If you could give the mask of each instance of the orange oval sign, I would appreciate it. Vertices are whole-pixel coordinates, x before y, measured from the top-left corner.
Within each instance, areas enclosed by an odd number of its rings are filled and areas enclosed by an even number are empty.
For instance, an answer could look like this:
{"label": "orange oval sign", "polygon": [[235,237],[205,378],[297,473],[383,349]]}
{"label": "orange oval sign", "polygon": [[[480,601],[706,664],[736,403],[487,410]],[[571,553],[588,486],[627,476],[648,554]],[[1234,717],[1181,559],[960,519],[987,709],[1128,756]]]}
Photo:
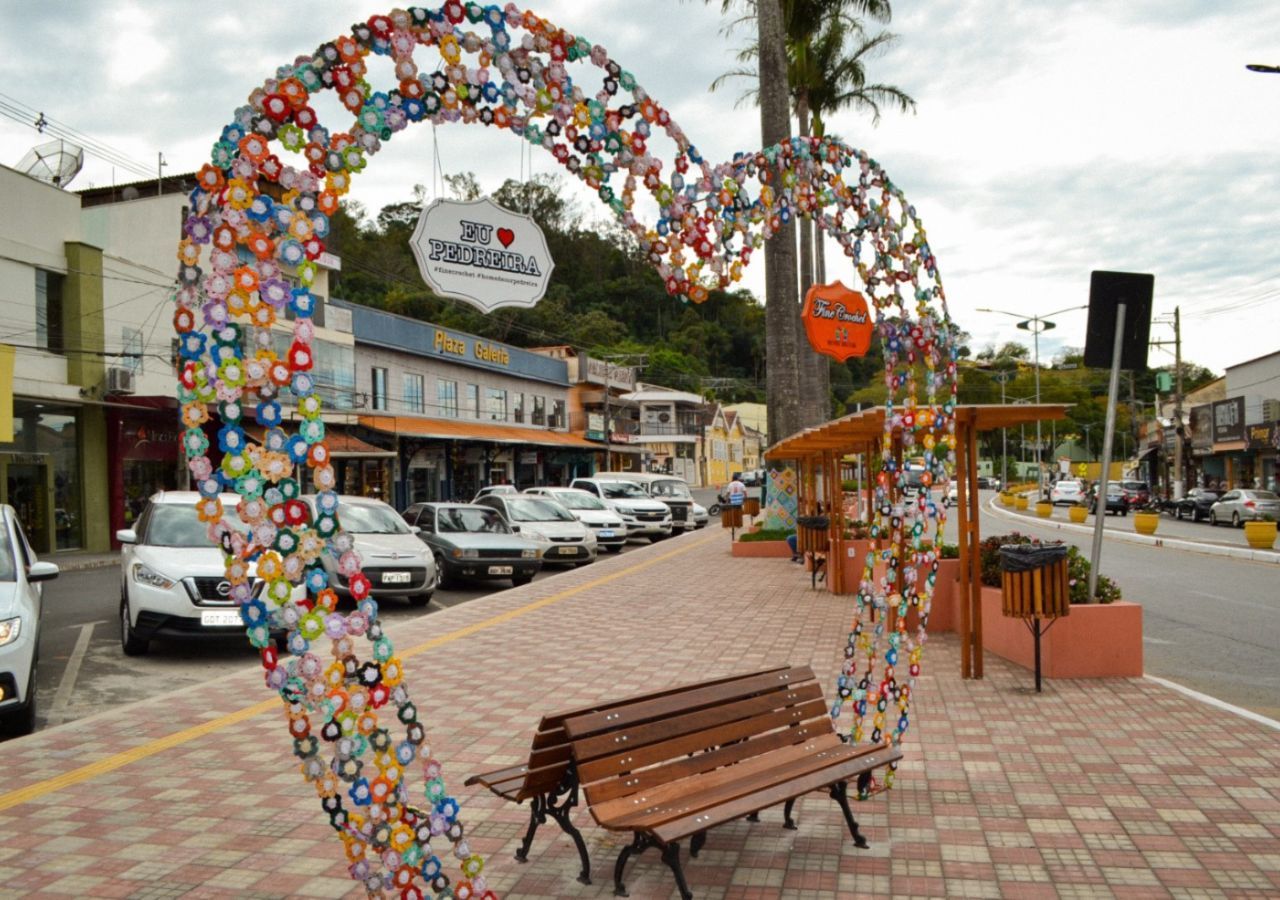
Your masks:
{"label": "orange oval sign", "polygon": [[802,314],[806,336],[815,350],[841,361],[866,355],[870,347],[873,325],[865,298],[838,281],[828,285],[813,285],[806,294]]}

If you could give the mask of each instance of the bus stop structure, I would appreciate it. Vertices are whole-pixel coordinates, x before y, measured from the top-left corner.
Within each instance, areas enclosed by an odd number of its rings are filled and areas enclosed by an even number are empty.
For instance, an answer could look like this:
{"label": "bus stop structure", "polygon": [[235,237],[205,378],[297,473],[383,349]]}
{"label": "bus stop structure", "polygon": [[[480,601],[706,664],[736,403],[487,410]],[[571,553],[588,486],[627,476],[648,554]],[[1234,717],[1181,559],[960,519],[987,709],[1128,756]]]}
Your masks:
{"label": "bus stop structure", "polygon": [[[829,520],[824,541],[805,528],[797,528],[800,551],[813,551],[817,540],[826,548],[828,588],[835,594],[853,593],[856,588],[840,563],[854,542],[846,536],[844,477],[860,456],[864,475],[858,488],[864,493],[859,503],[869,521],[874,516],[875,480],[871,475],[873,461],[880,458],[881,442],[886,436],[884,407],[873,407],[794,434],[769,447],[764,456],[770,462],[792,461],[798,472],[798,516],[824,515]],[[982,619],[980,597],[981,581],[977,435],[981,432],[1065,418],[1067,406],[1062,404],[962,405],[955,409],[954,479],[957,483],[959,566],[959,632],[961,639],[961,673],[963,678],[983,677]],[[895,461],[901,466],[905,454],[900,427],[890,434]],[[889,482],[890,502],[896,502],[897,484]],[[884,549],[887,539],[873,541],[874,549]]]}

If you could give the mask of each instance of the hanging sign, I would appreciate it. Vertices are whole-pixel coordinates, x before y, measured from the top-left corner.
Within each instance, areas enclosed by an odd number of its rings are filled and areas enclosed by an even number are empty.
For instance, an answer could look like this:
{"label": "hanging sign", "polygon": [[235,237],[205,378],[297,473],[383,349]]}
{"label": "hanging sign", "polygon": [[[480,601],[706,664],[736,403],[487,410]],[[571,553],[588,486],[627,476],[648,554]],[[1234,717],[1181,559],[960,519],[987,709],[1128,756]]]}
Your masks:
{"label": "hanging sign", "polygon": [[815,350],[841,361],[866,355],[870,347],[873,325],[865,298],[838,281],[831,284],[812,286],[806,294],[802,314],[806,336]]}
{"label": "hanging sign", "polygon": [[422,276],[435,293],[464,300],[486,313],[502,307],[532,307],[543,297],[554,265],[543,232],[531,217],[507,210],[488,198],[467,202],[436,200],[422,211],[410,243]]}

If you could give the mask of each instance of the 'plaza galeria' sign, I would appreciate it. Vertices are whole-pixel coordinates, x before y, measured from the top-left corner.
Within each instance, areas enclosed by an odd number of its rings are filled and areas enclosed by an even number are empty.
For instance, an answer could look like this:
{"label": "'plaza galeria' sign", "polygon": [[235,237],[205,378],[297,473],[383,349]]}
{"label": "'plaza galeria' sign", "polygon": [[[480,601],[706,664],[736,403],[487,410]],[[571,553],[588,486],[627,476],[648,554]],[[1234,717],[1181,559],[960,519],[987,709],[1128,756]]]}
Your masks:
{"label": "'plaza galeria' sign", "polygon": [[802,316],[807,338],[815,350],[841,361],[866,355],[870,347],[873,325],[865,298],[837,281],[827,285],[815,285],[806,293]]}
{"label": "'plaza galeria' sign", "polygon": [[436,200],[422,211],[411,241],[411,247],[423,277],[436,293],[465,300],[486,313],[505,306],[532,307],[544,296],[553,264],[542,230],[529,216],[515,213],[498,205],[488,198],[467,202]]}

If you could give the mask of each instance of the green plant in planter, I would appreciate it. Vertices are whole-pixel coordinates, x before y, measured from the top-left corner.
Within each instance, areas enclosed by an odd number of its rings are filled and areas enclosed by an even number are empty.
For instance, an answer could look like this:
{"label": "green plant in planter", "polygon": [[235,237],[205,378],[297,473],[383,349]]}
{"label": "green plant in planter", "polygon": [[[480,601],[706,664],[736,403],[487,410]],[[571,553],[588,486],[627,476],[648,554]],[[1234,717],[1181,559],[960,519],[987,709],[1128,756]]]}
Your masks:
{"label": "green plant in planter", "polygon": [[779,541],[784,541],[791,535],[795,533],[794,530],[786,529],[762,529],[752,532],[745,532],[739,535],[738,540],[740,542]]}
{"label": "green plant in planter", "polygon": [[938,555],[939,559],[959,559],[959,546],[956,544],[944,543],[940,546]]}
{"label": "green plant in planter", "polygon": [[[986,586],[1001,587],[1001,571],[999,557],[999,547],[1006,545],[1037,545],[1045,542],[1016,531],[1008,534],[989,536],[982,541],[979,548],[980,560],[981,583]],[[1068,575],[1070,602],[1074,604],[1088,603],[1088,582],[1091,565],[1087,557],[1075,546],[1068,546]],[[1114,581],[1099,574],[1096,586],[1096,600],[1105,604],[1121,600],[1121,591]]]}
{"label": "green plant in planter", "polygon": [[843,533],[844,540],[864,540],[870,537],[869,525],[861,520],[855,520],[848,523]]}

